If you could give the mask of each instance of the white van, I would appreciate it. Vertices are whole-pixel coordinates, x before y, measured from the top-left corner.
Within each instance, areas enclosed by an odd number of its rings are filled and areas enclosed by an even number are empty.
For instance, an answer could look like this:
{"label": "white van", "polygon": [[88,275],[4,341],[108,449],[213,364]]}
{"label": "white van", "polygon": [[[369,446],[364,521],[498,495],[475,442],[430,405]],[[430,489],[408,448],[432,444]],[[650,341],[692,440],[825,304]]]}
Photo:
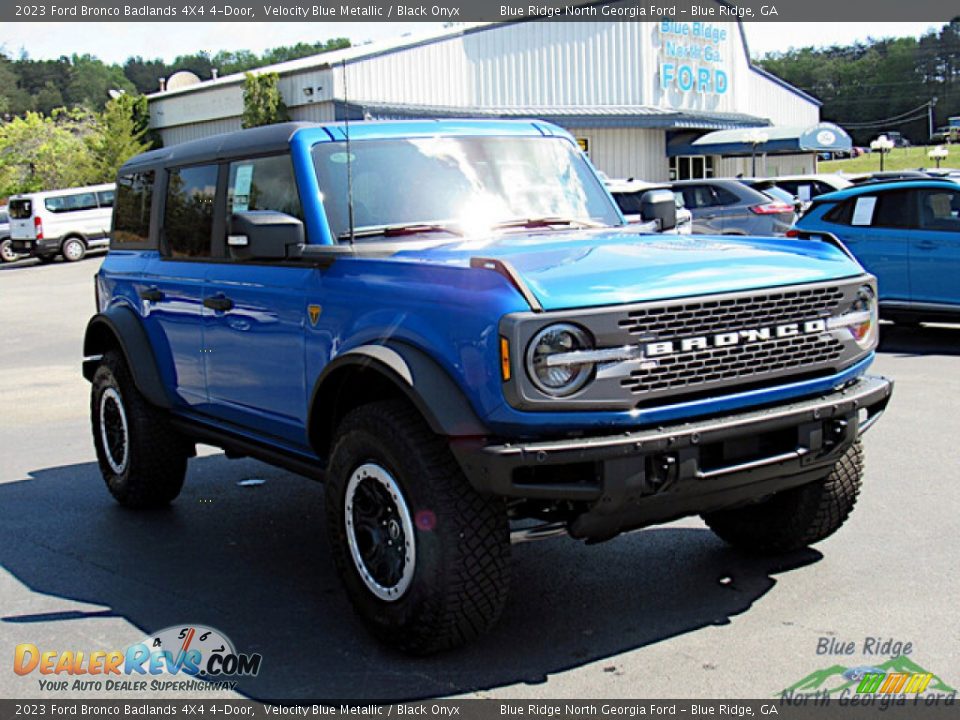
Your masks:
{"label": "white van", "polygon": [[89,249],[108,247],[115,185],[111,183],[91,186],[17,195],[9,198],[10,234],[14,253],[26,253],[37,258],[42,262],[51,262],[58,254],[71,262],[82,259]]}

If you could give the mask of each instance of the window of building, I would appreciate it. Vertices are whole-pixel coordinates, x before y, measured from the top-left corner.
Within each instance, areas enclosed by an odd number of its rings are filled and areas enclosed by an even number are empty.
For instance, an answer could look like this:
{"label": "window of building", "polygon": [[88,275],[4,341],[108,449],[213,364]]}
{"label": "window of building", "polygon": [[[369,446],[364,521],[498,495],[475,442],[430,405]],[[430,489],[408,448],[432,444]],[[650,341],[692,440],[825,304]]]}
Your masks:
{"label": "window of building", "polygon": [[212,229],[218,170],[217,165],[206,165],[169,170],[164,217],[164,234],[168,254],[174,258],[205,258],[211,256]]}
{"label": "window of building", "polygon": [[671,157],[669,163],[671,180],[704,179],[714,177],[714,156],[700,156],[683,156]]}
{"label": "window of building", "polygon": [[275,156],[232,162],[229,167],[229,177],[227,191],[227,214],[256,210],[272,210],[288,214],[303,220],[303,216],[291,159],[289,155]]}
{"label": "window of building", "polygon": [[118,178],[111,241],[112,246],[146,244],[149,240],[150,220],[154,181],[154,171],[124,175]]}

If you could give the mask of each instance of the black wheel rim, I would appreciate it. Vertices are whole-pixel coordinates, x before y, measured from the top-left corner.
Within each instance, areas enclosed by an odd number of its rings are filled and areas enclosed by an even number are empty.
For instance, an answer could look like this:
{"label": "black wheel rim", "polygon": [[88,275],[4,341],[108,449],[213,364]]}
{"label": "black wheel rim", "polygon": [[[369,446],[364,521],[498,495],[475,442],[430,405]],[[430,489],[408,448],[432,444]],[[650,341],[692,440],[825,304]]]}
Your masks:
{"label": "black wheel rim", "polygon": [[405,593],[412,581],[415,557],[415,541],[411,514],[398,485],[390,473],[379,465],[365,464],[355,470],[350,479],[345,498],[345,517],[348,543],[354,564],[361,578],[372,593],[382,600],[395,601]]}

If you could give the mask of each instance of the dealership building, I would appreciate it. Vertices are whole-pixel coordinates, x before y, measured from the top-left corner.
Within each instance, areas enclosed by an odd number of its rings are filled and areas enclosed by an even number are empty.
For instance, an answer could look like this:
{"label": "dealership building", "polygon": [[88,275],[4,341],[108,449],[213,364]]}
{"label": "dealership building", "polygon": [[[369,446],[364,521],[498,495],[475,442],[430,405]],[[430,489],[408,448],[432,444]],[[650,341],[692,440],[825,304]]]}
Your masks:
{"label": "dealership building", "polygon": [[[749,174],[755,161],[758,174],[771,175],[814,171],[816,152],[849,148],[850,139],[842,129],[819,121],[820,102],[752,64],[740,22],[560,22],[530,21],[461,25],[418,36],[407,36],[383,43],[363,45],[261,68],[257,72],[278,72],[282,95],[293,120],[327,122],[336,120],[482,117],[538,119],[557,123],[575,136],[597,167],[611,177],[652,180]],[[243,73],[201,80],[187,73],[176,73],[159,92],[149,95],[151,122],[166,146],[240,128],[243,109]]]}

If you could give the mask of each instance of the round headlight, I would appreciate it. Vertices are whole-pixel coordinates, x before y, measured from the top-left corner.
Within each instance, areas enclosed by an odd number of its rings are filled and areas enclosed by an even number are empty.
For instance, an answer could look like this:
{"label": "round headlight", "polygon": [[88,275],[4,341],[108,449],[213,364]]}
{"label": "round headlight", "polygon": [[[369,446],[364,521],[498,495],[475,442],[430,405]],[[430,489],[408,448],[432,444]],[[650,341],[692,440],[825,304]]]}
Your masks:
{"label": "round headlight", "polygon": [[590,380],[594,365],[590,362],[586,363],[572,361],[566,362],[560,355],[593,348],[591,339],[586,331],[574,325],[566,323],[559,323],[540,330],[533,338],[528,347],[526,361],[528,373],[533,383],[543,392],[553,396],[567,396],[579,390]]}
{"label": "round headlight", "polygon": [[858,289],[856,298],[851,308],[852,313],[863,313],[868,316],[864,321],[856,324],[850,325],[849,329],[854,339],[861,348],[867,349],[873,347],[876,343],[878,335],[878,304],[876,294],[872,287],[868,285],[863,285]]}

